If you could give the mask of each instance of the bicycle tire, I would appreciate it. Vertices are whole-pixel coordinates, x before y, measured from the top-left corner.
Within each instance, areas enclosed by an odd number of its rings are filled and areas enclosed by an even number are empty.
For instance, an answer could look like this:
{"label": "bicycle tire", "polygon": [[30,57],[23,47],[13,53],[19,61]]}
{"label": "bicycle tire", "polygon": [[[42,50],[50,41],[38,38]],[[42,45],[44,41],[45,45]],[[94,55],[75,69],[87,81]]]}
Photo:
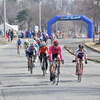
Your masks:
{"label": "bicycle tire", "polygon": [[30,68],[30,71],[32,75],[33,73],[33,68]]}
{"label": "bicycle tire", "polygon": [[81,82],[82,75],[82,71],[81,64],[80,65],[80,69],[78,71],[78,81]]}
{"label": "bicycle tire", "polygon": [[44,77],[46,73],[45,62],[43,59],[43,66],[42,67],[43,75]]}
{"label": "bicycle tire", "polygon": [[53,74],[53,83],[54,85],[56,80],[55,73],[53,73]]}
{"label": "bicycle tire", "polygon": [[55,85],[58,85],[59,81],[59,73],[57,69],[57,77],[56,75],[57,80],[57,84]]}
{"label": "bicycle tire", "polygon": [[33,69],[34,65],[32,59],[31,57],[31,59],[30,70],[31,74],[33,74]]}

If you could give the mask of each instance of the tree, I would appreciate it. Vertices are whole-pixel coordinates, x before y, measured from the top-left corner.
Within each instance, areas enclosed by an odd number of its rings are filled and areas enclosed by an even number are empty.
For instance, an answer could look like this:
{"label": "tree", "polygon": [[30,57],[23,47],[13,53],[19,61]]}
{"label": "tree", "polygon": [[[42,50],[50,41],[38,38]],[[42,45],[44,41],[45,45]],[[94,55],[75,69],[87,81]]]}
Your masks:
{"label": "tree", "polygon": [[29,10],[28,9],[24,9],[24,10],[19,11],[17,15],[17,18],[15,18],[19,21],[17,22],[21,22],[27,20],[28,20],[29,14]]}
{"label": "tree", "polygon": [[[26,21],[28,21],[29,17],[29,9],[25,9],[20,11],[19,11],[16,17],[16,21],[17,19],[19,24],[20,23],[22,22],[21,29],[24,28],[26,28]],[[22,28],[22,26],[23,26],[23,27]]]}

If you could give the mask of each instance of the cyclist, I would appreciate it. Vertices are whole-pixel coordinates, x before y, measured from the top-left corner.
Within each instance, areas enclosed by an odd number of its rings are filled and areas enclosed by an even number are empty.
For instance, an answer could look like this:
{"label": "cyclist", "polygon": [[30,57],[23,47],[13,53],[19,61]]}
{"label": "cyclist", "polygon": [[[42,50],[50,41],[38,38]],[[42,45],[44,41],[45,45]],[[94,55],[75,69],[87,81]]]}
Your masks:
{"label": "cyclist", "polygon": [[19,54],[19,51],[22,47],[22,42],[20,38],[18,38],[17,43],[17,50]]}
{"label": "cyclist", "polygon": [[[56,58],[59,60],[62,60],[62,64],[63,63],[62,50],[61,46],[59,46],[59,41],[55,40],[53,43],[53,45],[49,47],[49,51],[50,59],[50,78],[51,82],[53,79],[53,75],[52,74],[53,70],[52,66],[53,66],[51,62],[52,61]],[[60,69],[61,61],[58,61],[58,64],[59,72],[60,74]]]}
{"label": "cyclist", "polygon": [[83,44],[79,44],[79,48],[76,50],[76,54],[75,61],[77,61],[76,68],[76,76],[78,73],[79,62],[79,58],[83,61],[81,62],[82,64],[82,75],[83,73],[84,63],[84,59],[86,64],[87,64],[87,50],[85,49]]}
{"label": "cyclist", "polygon": [[51,44],[52,46],[55,38],[54,34],[53,33],[51,36]]}
{"label": "cyclist", "polygon": [[28,48],[30,44],[28,40],[25,40],[24,45],[26,56],[27,57],[28,57],[28,53],[27,48]]}
{"label": "cyclist", "polygon": [[48,34],[45,34],[44,40],[47,45],[48,42],[48,38],[49,38]]}
{"label": "cyclist", "polygon": [[33,40],[33,45],[34,43],[37,50],[36,61],[37,63],[37,61],[38,49],[39,49],[38,44],[37,45],[35,40]]}
{"label": "cyclist", "polygon": [[40,41],[42,42],[43,41],[43,37],[40,37]]}
{"label": "cyclist", "polygon": [[46,66],[46,72],[47,74],[48,65],[47,58],[46,57],[49,56],[49,52],[48,48],[45,43],[46,42],[42,42],[39,49],[38,56],[39,56],[41,68],[42,66],[42,59],[43,55],[45,58]]}
{"label": "cyclist", "polygon": [[37,48],[36,48],[34,43],[31,43],[29,48],[28,49],[28,70],[29,72],[30,63],[30,59],[33,55],[33,60],[35,63],[35,59],[37,54]]}
{"label": "cyclist", "polygon": [[37,43],[35,43],[39,45],[37,46],[40,46],[41,42],[38,37],[36,40]]}

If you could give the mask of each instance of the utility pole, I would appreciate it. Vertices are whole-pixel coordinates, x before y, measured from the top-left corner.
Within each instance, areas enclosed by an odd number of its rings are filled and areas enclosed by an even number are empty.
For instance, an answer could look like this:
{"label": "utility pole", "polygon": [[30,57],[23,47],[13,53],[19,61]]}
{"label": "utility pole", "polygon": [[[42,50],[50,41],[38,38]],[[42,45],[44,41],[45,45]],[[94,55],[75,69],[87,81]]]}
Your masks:
{"label": "utility pole", "polygon": [[41,0],[39,0],[39,32],[41,29]]}
{"label": "utility pole", "polygon": [[4,8],[4,35],[6,39],[6,0],[3,0]]}

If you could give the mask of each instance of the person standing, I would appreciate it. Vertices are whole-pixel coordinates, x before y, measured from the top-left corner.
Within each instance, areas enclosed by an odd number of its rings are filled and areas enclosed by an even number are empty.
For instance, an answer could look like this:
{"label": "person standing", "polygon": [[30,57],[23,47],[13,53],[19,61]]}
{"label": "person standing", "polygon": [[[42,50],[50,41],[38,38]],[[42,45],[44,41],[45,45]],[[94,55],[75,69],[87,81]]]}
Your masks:
{"label": "person standing", "polygon": [[13,35],[14,37],[13,29],[10,34],[11,34],[11,42],[13,39]]}
{"label": "person standing", "polygon": [[9,29],[8,33],[7,37],[8,35],[8,42],[10,42],[11,34],[11,30]]}

